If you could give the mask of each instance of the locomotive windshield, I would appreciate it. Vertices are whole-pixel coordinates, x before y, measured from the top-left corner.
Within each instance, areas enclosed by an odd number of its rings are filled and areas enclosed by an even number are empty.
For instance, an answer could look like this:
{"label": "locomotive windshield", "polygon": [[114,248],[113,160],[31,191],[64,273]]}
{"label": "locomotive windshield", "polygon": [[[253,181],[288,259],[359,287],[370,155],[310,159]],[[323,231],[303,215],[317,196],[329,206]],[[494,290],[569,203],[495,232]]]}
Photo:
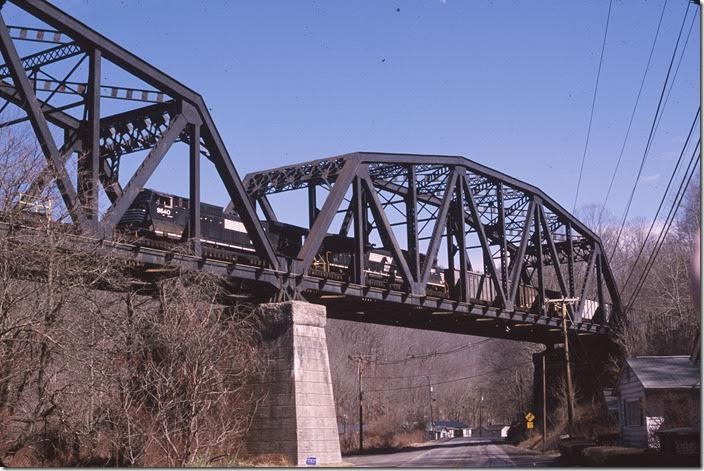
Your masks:
{"label": "locomotive windshield", "polygon": [[159,195],[157,195],[156,200],[157,205],[162,206],[169,208],[170,208],[174,205],[172,203],[173,201],[171,196]]}

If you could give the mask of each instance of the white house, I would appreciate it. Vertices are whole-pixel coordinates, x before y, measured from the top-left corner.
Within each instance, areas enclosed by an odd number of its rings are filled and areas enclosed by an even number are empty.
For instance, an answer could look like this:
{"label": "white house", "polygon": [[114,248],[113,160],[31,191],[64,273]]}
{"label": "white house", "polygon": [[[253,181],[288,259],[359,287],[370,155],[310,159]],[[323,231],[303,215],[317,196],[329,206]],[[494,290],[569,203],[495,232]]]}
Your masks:
{"label": "white house", "polygon": [[691,361],[690,356],[644,356],[627,359],[619,373],[614,393],[618,396],[619,404],[618,412],[621,444],[628,447],[649,448],[658,446],[656,431],[683,427],[698,427],[700,423],[700,366]]}
{"label": "white house", "polygon": [[431,439],[463,437],[471,436],[471,430],[466,424],[456,421],[444,421],[435,421],[430,432]]}

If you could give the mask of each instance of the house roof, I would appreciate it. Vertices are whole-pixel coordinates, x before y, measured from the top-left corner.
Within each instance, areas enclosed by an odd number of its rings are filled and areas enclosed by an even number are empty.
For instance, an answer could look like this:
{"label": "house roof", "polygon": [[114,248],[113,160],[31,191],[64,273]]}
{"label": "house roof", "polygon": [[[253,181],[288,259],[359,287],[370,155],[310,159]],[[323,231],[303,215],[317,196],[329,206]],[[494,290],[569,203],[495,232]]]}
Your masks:
{"label": "house roof", "polygon": [[[701,380],[701,375],[700,366],[693,363],[688,355],[681,355],[679,356],[641,356],[627,359],[627,363],[645,389],[700,388]],[[622,376],[620,373],[619,380]]]}

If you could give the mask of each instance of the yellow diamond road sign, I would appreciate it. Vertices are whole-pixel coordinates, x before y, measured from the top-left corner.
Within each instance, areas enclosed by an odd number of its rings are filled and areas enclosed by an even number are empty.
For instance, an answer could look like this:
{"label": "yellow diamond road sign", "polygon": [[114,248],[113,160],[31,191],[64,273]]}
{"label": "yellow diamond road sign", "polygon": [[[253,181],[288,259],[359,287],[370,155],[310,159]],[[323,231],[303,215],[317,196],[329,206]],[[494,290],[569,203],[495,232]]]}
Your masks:
{"label": "yellow diamond road sign", "polygon": [[530,412],[528,412],[525,417],[526,421],[531,422],[535,419],[535,416]]}

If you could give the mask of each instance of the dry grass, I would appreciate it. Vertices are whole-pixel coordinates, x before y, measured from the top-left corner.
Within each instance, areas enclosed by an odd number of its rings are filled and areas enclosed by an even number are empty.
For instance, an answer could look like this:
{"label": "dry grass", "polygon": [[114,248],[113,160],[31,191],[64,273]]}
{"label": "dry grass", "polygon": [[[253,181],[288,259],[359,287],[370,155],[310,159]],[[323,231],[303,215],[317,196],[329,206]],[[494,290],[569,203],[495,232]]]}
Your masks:
{"label": "dry grass", "polygon": [[188,463],[188,467],[198,468],[199,467],[215,467],[219,468],[238,467],[243,467],[247,468],[256,467],[291,467],[295,465],[285,456],[281,454],[265,454],[261,455],[250,455],[233,458],[225,456],[216,457],[215,459],[207,459],[199,457]]}
{"label": "dry grass", "polygon": [[[575,421],[574,426],[570,429],[565,418],[558,423],[548,428],[545,450],[556,450],[561,435],[568,434],[572,437],[594,438],[599,435],[618,432],[617,424],[610,423],[608,419],[604,415],[600,407],[596,405],[578,405],[575,410]],[[543,450],[543,438],[540,427],[533,430],[532,440],[528,439],[527,431],[517,446],[528,449]]]}
{"label": "dry grass", "polygon": [[[523,448],[539,451],[543,451],[543,435],[535,430],[531,439],[526,438],[515,445]],[[550,430],[547,436],[545,451],[555,451],[560,440],[560,435],[564,434],[566,429],[561,427],[556,430]]]}
{"label": "dry grass", "polygon": [[[415,445],[427,441],[425,430],[413,430],[409,432],[390,432],[381,434],[377,433],[365,433],[364,438],[364,452],[370,452],[399,449]],[[341,450],[343,454],[359,454],[358,440],[341,440]]]}
{"label": "dry grass", "polygon": [[[249,456],[239,461],[235,464],[231,464],[230,466],[250,467],[290,467],[294,465],[288,457],[280,454],[262,454],[264,455]],[[220,463],[218,467],[222,466]]]}

